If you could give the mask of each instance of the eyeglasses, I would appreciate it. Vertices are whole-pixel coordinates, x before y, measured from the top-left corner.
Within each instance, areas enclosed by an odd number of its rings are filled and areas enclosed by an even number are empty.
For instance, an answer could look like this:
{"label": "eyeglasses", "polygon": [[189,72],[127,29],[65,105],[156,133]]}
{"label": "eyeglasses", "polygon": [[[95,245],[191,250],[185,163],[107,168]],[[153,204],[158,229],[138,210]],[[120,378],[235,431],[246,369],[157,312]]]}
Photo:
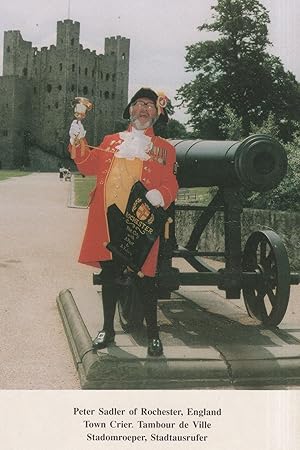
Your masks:
{"label": "eyeglasses", "polygon": [[156,107],[154,103],[152,102],[147,103],[143,101],[139,100],[135,101],[132,106],[134,106],[140,108],[144,107],[151,111],[157,110],[156,109]]}

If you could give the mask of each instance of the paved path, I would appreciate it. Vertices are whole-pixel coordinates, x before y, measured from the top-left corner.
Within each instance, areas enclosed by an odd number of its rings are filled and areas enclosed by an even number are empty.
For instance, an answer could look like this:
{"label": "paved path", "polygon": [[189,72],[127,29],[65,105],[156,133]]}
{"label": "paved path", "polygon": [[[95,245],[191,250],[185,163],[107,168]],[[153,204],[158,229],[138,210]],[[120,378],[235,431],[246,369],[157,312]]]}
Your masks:
{"label": "paved path", "polygon": [[[87,214],[87,209],[67,208],[70,187],[70,183],[61,182],[56,174],[36,174],[0,182],[0,234],[1,240],[0,263],[0,326],[1,332],[0,361],[0,389],[79,389],[80,385],[56,303],[56,297],[61,290],[71,288],[82,291],[91,289],[93,268],[76,263]],[[290,304],[282,325],[284,329],[289,324],[300,324],[300,286],[293,286]],[[218,299],[224,295],[215,288],[184,287],[195,294],[201,303],[200,291],[208,291]],[[229,300],[230,304],[239,309],[241,313],[245,311],[242,300]],[[242,318],[246,323],[250,320],[245,312]]]}
{"label": "paved path", "polygon": [[0,262],[0,323],[1,335],[0,358],[0,389],[75,389],[80,387],[77,374],[56,304],[56,298],[59,292],[67,287],[77,287],[90,286],[93,269],[76,263],[87,213],[86,209],[66,208],[71,184],[59,181],[57,174],[37,173],[22,177],[15,178],[0,182],[0,235],[1,239]]}

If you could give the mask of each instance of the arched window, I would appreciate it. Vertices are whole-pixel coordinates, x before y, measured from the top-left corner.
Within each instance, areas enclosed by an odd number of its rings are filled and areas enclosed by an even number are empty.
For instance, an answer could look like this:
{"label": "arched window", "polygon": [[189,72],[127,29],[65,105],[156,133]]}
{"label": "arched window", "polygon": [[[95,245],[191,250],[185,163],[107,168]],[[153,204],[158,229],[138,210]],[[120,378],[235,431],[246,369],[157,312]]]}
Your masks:
{"label": "arched window", "polygon": [[106,76],[106,80],[107,82],[110,78],[110,74],[107,73]]}
{"label": "arched window", "polygon": [[72,64],[72,72],[76,71],[75,70],[75,64]]}
{"label": "arched window", "polygon": [[8,54],[9,52],[10,54],[10,46],[7,46],[7,50],[6,48]]}
{"label": "arched window", "polygon": [[55,102],[55,108],[58,109],[58,102]]}
{"label": "arched window", "polygon": [[100,75],[101,81],[103,78],[103,72],[101,70]]}
{"label": "arched window", "polygon": [[27,68],[23,68],[23,76],[27,76],[28,71]]}
{"label": "arched window", "polygon": [[62,71],[63,65],[61,62],[59,65],[59,70]]}
{"label": "arched window", "polygon": [[109,92],[107,91],[105,91],[104,96],[105,99],[109,99]]}
{"label": "arched window", "polygon": [[52,89],[52,85],[51,84],[47,84],[47,89],[48,93],[50,93]]}
{"label": "arched window", "polygon": [[61,91],[62,90],[62,86],[60,85],[58,85],[58,90]]}
{"label": "arched window", "polygon": [[116,77],[116,76],[115,72],[112,76],[112,81],[115,81]]}
{"label": "arched window", "polygon": [[71,44],[73,47],[74,43],[74,38],[72,38],[71,40]]}
{"label": "arched window", "polygon": [[84,95],[88,94],[88,88],[89,87],[85,86],[83,88],[83,94],[86,94]]}
{"label": "arched window", "polygon": [[85,74],[87,77],[88,73],[88,68],[85,68]]}
{"label": "arched window", "polygon": [[73,83],[71,86],[71,91],[74,91],[75,89],[75,85]]}

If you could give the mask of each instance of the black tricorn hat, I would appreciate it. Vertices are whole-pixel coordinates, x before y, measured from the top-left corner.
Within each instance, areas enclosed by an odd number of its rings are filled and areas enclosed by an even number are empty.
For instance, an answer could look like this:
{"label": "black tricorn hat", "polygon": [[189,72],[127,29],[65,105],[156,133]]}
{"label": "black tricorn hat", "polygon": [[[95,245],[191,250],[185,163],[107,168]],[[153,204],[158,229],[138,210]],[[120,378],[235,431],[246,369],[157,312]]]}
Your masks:
{"label": "black tricorn hat", "polygon": [[147,98],[153,101],[156,106],[157,110],[161,112],[160,113],[156,122],[157,123],[167,123],[169,119],[167,113],[166,108],[158,104],[159,95],[153,90],[150,88],[143,87],[137,91],[131,99],[129,103],[126,107],[123,113],[123,118],[125,119],[129,119],[130,117],[130,113],[129,111],[132,104],[136,101],[141,98]]}

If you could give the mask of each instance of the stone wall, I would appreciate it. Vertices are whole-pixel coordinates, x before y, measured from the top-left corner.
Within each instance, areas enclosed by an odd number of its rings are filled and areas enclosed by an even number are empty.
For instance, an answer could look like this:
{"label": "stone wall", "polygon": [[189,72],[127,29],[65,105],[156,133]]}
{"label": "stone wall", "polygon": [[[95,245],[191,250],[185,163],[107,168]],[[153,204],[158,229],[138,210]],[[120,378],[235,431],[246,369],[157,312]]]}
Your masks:
{"label": "stone wall", "polygon": [[[286,246],[292,270],[300,270],[300,213],[286,212],[281,212],[269,210],[244,209],[241,222],[242,230],[242,249],[244,249],[245,242],[253,231],[258,230],[270,229],[276,232],[281,238]],[[204,251],[224,251],[224,236],[223,213],[216,213],[205,230],[199,244],[199,248]],[[189,238],[193,225],[196,221],[200,213],[193,211],[176,211],[176,235],[178,244],[185,245]]]}
{"label": "stone wall", "polygon": [[[3,65],[3,75],[0,79],[1,109],[9,119],[0,130],[0,147],[2,154],[2,168],[13,168],[26,163],[16,156],[24,154],[24,135],[30,136],[30,143],[45,150],[45,153],[53,153],[53,166],[57,155],[62,157],[69,140],[68,132],[71,122],[74,118],[71,103],[77,95],[89,98],[95,106],[88,114],[84,122],[89,145],[98,145],[104,135],[115,132],[122,118],[122,114],[128,102],[129,53],[131,40],[120,36],[105,38],[104,54],[96,54],[96,50],[84,49],[80,41],[80,23],[68,19],[57,23],[57,39],[55,44],[39,49],[23,39],[20,30],[12,30],[4,32]],[[22,82],[27,89],[11,89]],[[19,133],[20,139],[15,138],[15,132]],[[29,169],[35,170],[35,163]]]}

